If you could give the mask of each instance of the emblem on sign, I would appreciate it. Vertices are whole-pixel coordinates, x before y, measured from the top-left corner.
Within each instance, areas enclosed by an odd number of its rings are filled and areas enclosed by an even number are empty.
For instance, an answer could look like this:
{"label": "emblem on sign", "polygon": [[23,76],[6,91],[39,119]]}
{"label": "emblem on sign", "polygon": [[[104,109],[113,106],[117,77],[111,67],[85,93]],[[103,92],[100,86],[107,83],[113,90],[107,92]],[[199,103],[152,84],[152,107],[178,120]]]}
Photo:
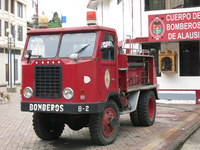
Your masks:
{"label": "emblem on sign", "polygon": [[160,40],[158,39],[163,38],[163,35],[165,31],[165,25],[163,21],[163,18],[159,18],[159,16],[155,16],[154,20],[153,18],[149,26],[149,28],[150,32],[149,30],[152,39],[155,38],[156,40]]}
{"label": "emblem on sign", "polygon": [[110,74],[108,69],[106,69],[105,74],[105,78],[104,76],[105,81],[105,85],[107,89],[109,88],[110,84]]}

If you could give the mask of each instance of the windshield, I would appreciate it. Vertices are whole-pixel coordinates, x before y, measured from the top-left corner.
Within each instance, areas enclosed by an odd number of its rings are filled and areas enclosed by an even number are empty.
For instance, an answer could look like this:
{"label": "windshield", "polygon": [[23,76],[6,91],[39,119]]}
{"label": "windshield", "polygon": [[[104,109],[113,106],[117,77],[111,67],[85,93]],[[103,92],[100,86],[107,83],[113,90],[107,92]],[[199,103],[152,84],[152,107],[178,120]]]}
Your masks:
{"label": "windshield", "polygon": [[63,35],[61,44],[60,48],[59,57],[70,57],[71,54],[79,53],[79,57],[91,57],[93,54],[95,43],[96,37],[96,33],[73,33],[71,34],[65,34]]}
{"label": "windshield", "polygon": [[31,58],[54,58],[56,55],[58,47],[60,36],[61,35],[38,35],[34,36],[31,36],[29,39],[27,47],[27,50],[31,50],[32,51],[31,56]]}

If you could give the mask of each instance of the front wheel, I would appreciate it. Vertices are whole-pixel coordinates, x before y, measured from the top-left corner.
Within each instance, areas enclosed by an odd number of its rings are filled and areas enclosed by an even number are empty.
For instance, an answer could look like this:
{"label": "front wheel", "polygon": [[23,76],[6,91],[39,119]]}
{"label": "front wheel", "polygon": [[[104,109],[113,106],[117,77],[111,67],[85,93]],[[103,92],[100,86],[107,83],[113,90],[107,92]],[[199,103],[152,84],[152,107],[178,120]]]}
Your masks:
{"label": "front wheel", "polygon": [[117,105],[113,100],[109,100],[103,112],[98,114],[94,114],[90,115],[90,119],[89,124],[90,134],[93,142],[99,145],[107,145],[113,143],[117,135],[119,128],[119,110]]}
{"label": "front wheel", "polygon": [[34,113],[33,116],[33,126],[36,134],[40,139],[45,140],[54,140],[58,138],[59,138],[62,133],[64,129],[64,123],[60,117],[54,114],[42,113]]}

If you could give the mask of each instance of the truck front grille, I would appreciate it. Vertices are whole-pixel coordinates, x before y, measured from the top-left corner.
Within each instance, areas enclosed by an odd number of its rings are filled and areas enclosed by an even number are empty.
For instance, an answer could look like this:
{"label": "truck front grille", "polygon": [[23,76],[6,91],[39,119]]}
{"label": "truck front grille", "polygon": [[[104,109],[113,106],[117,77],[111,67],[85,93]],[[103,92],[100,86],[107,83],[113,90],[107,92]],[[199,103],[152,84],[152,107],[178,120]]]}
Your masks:
{"label": "truck front grille", "polygon": [[34,68],[34,94],[35,98],[53,99],[60,99],[62,96],[62,67],[59,65],[36,65]]}

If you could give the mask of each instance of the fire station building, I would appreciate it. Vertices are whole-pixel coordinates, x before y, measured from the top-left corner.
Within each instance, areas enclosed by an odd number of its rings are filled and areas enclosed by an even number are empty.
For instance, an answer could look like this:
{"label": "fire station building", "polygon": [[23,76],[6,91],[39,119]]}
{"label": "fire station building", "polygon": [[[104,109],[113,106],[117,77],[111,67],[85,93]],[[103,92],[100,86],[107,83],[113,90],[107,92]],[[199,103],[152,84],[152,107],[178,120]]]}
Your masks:
{"label": "fire station building", "polygon": [[130,50],[129,52],[134,54],[138,49],[149,49],[155,57],[157,80],[159,85],[159,95],[160,99],[192,100],[197,104],[200,104],[200,30],[200,1],[192,0],[115,0],[90,0],[88,4],[88,8],[96,10],[97,14],[97,24],[114,28],[117,30],[119,40],[124,47],[128,47]]}

